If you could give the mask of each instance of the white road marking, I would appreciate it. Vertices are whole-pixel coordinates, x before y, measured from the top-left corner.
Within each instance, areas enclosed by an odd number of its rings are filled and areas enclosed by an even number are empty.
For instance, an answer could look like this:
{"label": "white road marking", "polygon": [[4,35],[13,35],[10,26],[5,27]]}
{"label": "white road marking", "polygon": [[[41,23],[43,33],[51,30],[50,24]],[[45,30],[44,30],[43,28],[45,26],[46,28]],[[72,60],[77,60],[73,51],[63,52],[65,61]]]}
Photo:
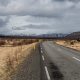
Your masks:
{"label": "white road marking", "polygon": [[48,80],[51,80],[47,67],[45,65],[45,69]]}
{"label": "white road marking", "polygon": [[80,59],[79,59],[75,57],[73,57],[75,60],[80,61]]}
{"label": "white road marking", "polygon": [[44,56],[42,54],[42,58],[44,62]]}
{"label": "white road marking", "polygon": [[41,49],[42,51],[42,46]]}
{"label": "white road marking", "polygon": [[42,53],[43,53],[42,49],[41,52]]}

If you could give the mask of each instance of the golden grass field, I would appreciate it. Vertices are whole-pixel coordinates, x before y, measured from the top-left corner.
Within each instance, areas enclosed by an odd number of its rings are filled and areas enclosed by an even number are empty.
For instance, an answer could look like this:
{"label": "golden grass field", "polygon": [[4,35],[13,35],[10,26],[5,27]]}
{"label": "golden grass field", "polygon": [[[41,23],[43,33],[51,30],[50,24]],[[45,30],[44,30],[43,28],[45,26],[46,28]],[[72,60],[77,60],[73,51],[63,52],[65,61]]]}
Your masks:
{"label": "golden grass field", "polygon": [[[10,77],[9,76],[15,71],[17,67],[25,58],[26,57],[28,56],[31,51],[31,50],[35,48],[36,43],[28,44],[28,42],[25,46],[25,44],[20,45],[22,44],[18,44],[17,43],[17,42],[20,43],[18,42],[22,40],[15,40],[12,41],[10,40],[7,45],[7,43],[3,44],[5,45],[0,45],[0,80],[9,80]],[[15,41],[16,43],[15,45],[10,44],[10,43],[14,43],[12,42]],[[0,41],[4,41],[5,40],[2,40]],[[8,40],[6,41],[5,42],[9,41]],[[27,42],[26,39],[25,41]]]}
{"label": "golden grass field", "polygon": [[73,49],[78,50],[80,51],[80,42],[76,40],[58,40],[54,42],[58,43],[57,44],[65,46]]}

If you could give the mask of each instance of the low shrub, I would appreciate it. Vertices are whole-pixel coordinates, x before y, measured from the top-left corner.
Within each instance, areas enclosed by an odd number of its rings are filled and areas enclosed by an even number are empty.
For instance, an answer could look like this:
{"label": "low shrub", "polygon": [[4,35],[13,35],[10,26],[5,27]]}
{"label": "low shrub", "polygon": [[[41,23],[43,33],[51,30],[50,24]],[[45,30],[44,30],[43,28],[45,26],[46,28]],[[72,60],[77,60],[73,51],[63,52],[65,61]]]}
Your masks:
{"label": "low shrub", "polygon": [[0,46],[3,45],[5,45],[5,41],[3,40],[4,41],[0,41]]}

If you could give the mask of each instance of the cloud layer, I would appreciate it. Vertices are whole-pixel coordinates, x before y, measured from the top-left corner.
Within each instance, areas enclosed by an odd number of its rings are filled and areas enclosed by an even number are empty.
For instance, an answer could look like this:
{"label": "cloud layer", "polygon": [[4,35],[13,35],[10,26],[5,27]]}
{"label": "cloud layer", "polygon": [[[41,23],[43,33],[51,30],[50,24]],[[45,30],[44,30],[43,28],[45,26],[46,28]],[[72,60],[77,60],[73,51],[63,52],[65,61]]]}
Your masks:
{"label": "cloud layer", "polygon": [[0,35],[1,33],[6,34],[21,34],[19,33],[28,34],[35,34],[33,33],[37,34],[51,32],[55,33],[55,32],[59,33],[62,32],[66,33],[69,32],[78,31],[78,30],[80,31],[80,2],[79,0],[0,0]]}

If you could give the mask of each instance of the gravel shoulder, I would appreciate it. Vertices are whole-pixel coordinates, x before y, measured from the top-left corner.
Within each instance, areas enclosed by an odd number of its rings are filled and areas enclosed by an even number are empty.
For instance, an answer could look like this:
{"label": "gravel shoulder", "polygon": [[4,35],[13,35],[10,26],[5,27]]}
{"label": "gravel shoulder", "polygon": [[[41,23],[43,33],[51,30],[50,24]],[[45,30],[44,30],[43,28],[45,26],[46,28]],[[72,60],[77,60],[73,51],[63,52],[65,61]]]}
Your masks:
{"label": "gravel shoulder", "polygon": [[17,68],[16,72],[14,74],[11,78],[11,80],[40,80],[40,56],[38,48],[39,48],[38,45],[37,45],[35,49],[36,50],[32,49],[30,53],[25,59]]}

